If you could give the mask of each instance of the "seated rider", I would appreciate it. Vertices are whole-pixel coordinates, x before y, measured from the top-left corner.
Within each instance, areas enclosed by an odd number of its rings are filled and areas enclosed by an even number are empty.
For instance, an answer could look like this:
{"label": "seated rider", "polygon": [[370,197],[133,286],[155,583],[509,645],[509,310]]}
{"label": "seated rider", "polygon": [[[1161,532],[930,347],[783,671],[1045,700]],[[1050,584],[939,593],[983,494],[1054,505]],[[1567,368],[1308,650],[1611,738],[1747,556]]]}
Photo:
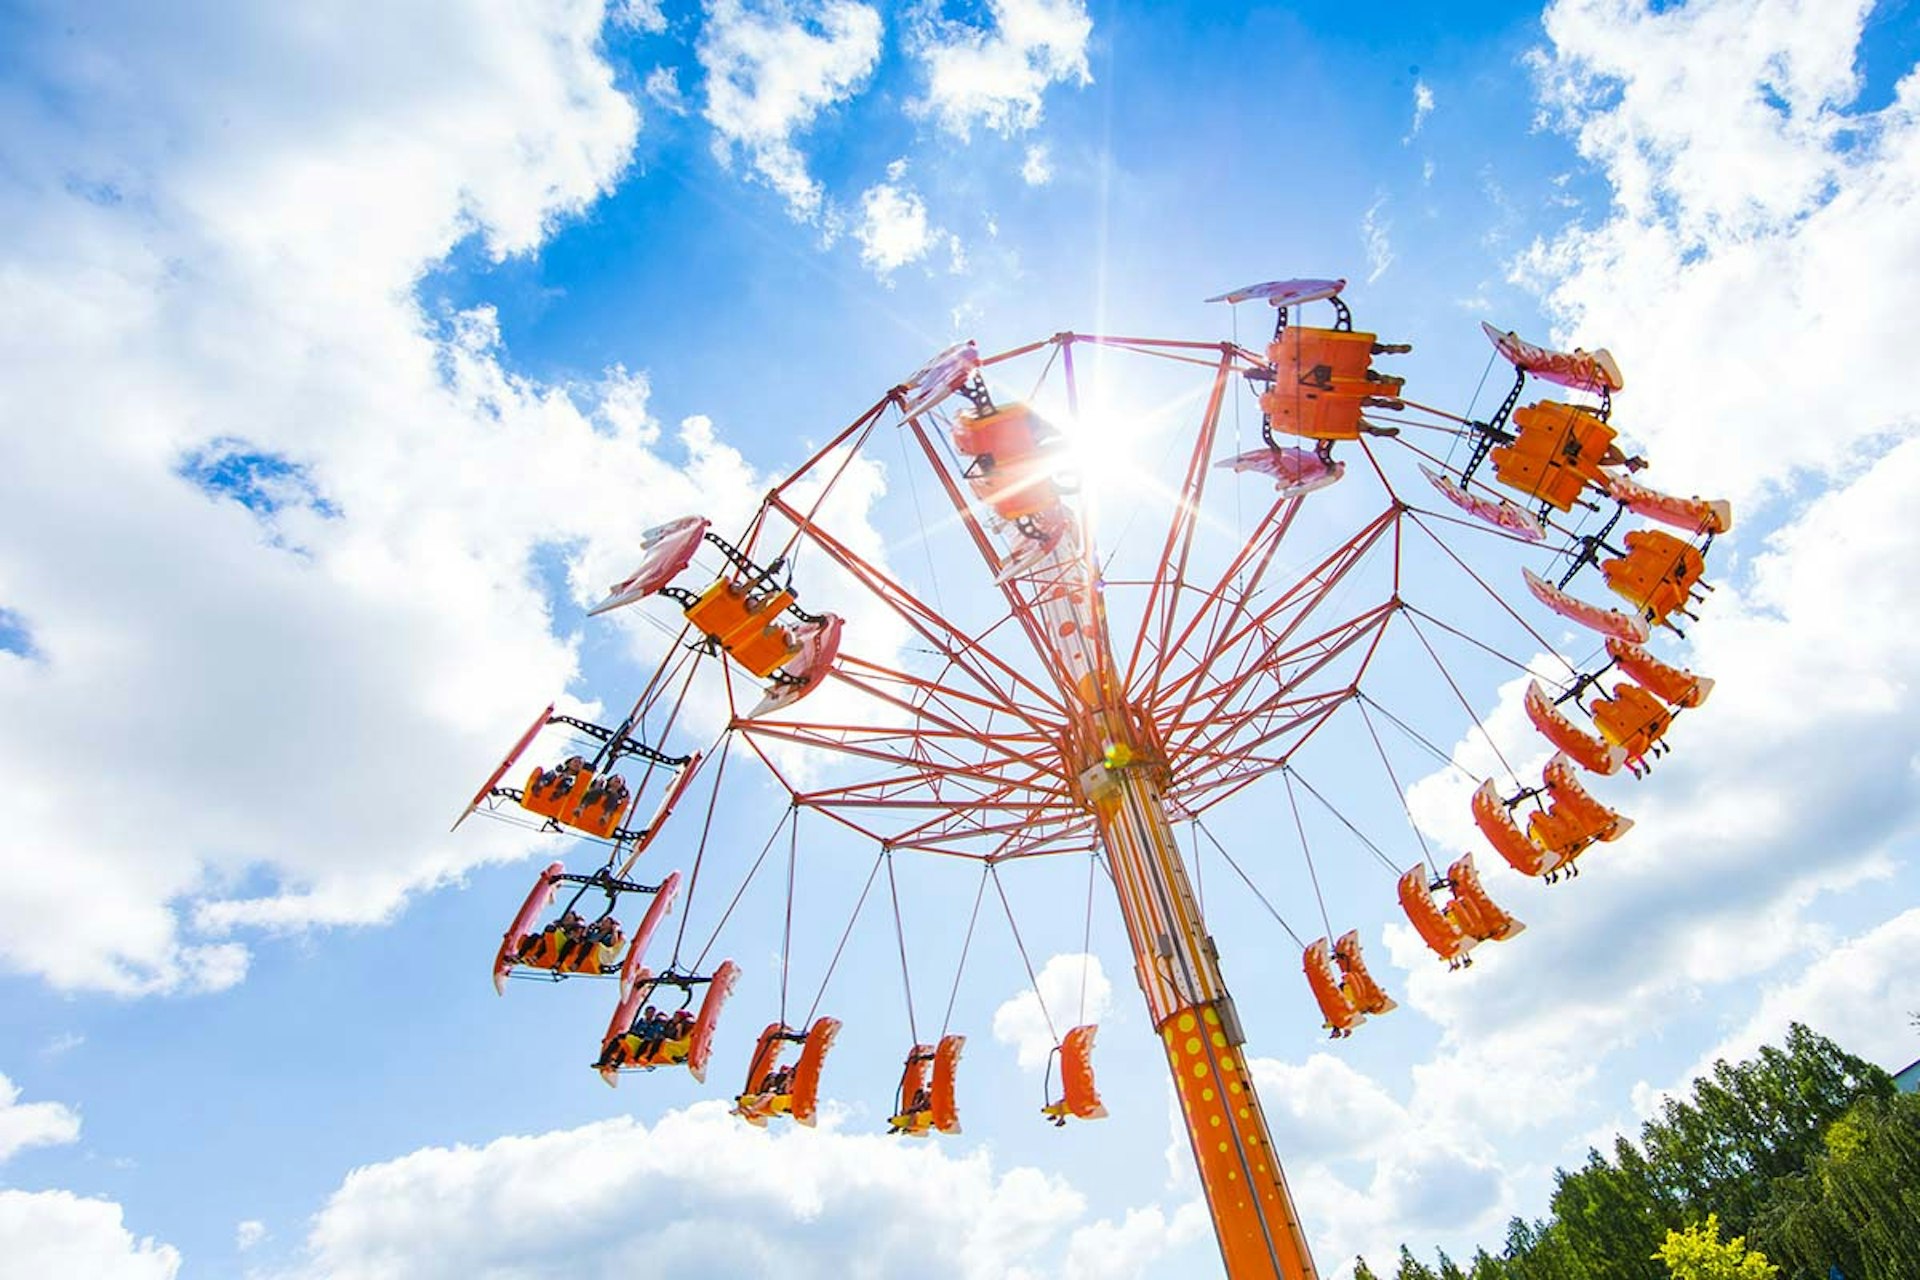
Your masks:
{"label": "seated rider", "polygon": [[536,785],[537,790],[554,790],[563,792],[571,789],[577,776],[585,766],[585,759],[577,754],[569,757],[556,769],[542,771]]}

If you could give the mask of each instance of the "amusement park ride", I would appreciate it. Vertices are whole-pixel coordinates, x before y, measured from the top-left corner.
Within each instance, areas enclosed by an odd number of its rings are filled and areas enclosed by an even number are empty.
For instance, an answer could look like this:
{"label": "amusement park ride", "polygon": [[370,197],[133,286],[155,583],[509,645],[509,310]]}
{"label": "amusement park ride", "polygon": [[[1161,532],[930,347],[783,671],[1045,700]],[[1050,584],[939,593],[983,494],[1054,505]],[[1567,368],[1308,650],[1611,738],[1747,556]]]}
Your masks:
{"label": "amusement park ride", "polygon": [[[1115,891],[1143,997],[1166,1056],[1229,1276],[1301,1278],[1317,1275],[1244,1056],[1244,1033],[1175,833],[1185,824],[1229,857],[1203,819],[1257,784],[1308,850],[1300,794],[1319,801],[1391,871],[1404,914],[1425,944],[1452,968],[1524,927],[1487,893],[1469,853],[1442,871],[1410,821],[1421,859],[1389,858],[1307,778],[1305,748],[1350,724],[1337,771],[1381,767],[1404,808],[1406,792],[1386,742],[1395,732],[1457,771],[1461,765],[1375,695],[1413,664],[1443,676],[1451,713],[1477,719],[1442,650],[1505,663],[1528,679],[1523,709],[1554,751],[1536,782],[1506,765],[1471,794],[1471,820],[1506,864],[1549,883],[1577,874],[1582,855],[1632,824],[1589,791],[1585,777],[1646,773],[1680,711],[1701,705],[1712,685],[1648,652],[1653,627],[1675,632],[1702,590],[1705,553],[1731,522],[1726,503],[1665,495],[1632,478],[1645,464],[1619,447],[1610,413],[1623,376],[1606,351],[1557,353],[1487,328],[1512,388],[1484,420],[1424,406],[1374,360],[1409,350],[1354,328],[1341,281],[1295,280],[1253,286],[1209,301],[1268,301],[1277,320],[1270,344],[1063,334],[990,356],[956,345],[887,392],[768,493],[742,535],[729,541],[694,516],[649,531],[638,567],[595,608],[679,612],[680,634],[617,728],[542,712],[463,812],[519,816],[608,852],[591,873],[548,865],[507,930],[494,977],[617,976],[619,996],[593,1065],[611,1084],[624,1072],[682,1066],[704,1081],[719,1016],[741,973],[733,961],[647,964],[648,946],[682,890],[678,871],[650,884],[631,878],[708,758],[718,763],[685,894],[691,911],[729,751],[744,746],[789,796],[790,847],[803,809],[876,844],[892,885],[892,855],[912,851],[975,860],[994,889],[1013,921],[1000,870],[1048,855],[1085,855]],[[760,1034],[733,1110],[747,1122],[813,1121],[838,1021],[824,1015],[787,1022],[783,973],[781,1016]],[[1128,501],[1121,538],[1150,529],[1132,562],[1095,549],[1099,489],[1087,476],[1115,416],[1156,421],[1171,453],[1154,493]],[[1395,1006],[1362,957],[1359,930],[1334,935],[1317,872],[1309,876],[1328,935],[1299,942],[1307,986],[1335,1038]],[[889,1128],[908,1136],[959,1132],[956,1084],[964,1038],[944,1033],[908,1051]],[[1054,1123],[1101,1117],[1089,1024],[1056,1035],[1060,1088],[1043,1110]],[[879,475],[913,507],[880,546],[836,496]],[[727,700],[720,740],[674,754],[694,678],[704,667]],[[1424,597],[1472,596],[1523,657],[1432,612]],[[1512,600],[1563,618],[1581,651],[1565,659]],[[512,771],[550,727],[576,743]],[[1577,581],[1604,583],[1627,607],[1606,608],[1570,591]],[[613,915],[624,898],[648,904],[630,937]],[[1240,416],[1259,421],[1257,446],[1231,453]],[[804,561],[807,592],[838,612],[803,609],[794,576]],[[1503,562],[1483,574],[1455,543]],[[1301,322],[1315,303],[1333,312],[1323,328]],[[910,586],[903,565],[924,554],[927,572]],[[777,824],[741,892],[779,840]],[[638,796],[661,793],[638,826]]]}

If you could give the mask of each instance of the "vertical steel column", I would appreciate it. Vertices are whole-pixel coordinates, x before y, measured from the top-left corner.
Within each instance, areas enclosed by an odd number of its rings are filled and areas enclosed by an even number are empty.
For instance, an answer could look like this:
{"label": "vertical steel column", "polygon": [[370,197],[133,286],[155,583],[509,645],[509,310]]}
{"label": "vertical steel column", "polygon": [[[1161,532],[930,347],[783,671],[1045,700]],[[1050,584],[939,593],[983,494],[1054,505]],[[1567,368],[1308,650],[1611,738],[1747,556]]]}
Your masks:
{"label": "vertical steel column", "polygon": [[1241,1049],[1243,1036],[1168,821],[1160,788],[1146,763],[1116,763],[1104,754],[1082,773],[1082,786],[1097,818],[1136,962],[1136,974],[1167,1057],[1229,1278],[1316,1280],[1317,1275]]}

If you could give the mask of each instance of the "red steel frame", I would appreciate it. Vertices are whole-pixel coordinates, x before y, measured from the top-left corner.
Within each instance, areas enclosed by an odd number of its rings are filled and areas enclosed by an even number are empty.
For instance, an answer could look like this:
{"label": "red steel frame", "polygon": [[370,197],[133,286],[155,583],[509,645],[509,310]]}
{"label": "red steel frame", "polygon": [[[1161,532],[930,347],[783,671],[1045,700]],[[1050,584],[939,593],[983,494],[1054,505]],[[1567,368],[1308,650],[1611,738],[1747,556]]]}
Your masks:
{"label": "red steel frame", "polygon": [[[1084,527],[1043,568],[1007,578],[1000,545],[942,446],[940,404],[912,405],[909,387],[896,387],[769,493],[743,545],[762,560],[804,544],[827,556],[939,659],[936,673],[916,673],[845,649],[834,674],[839,695],[862,706],[861,717],[808,719],[809,702],[786,717],[733,723],[794,800],[885,846],[995,862],[1094,849],[1106,857],[1152,1022],[1163,1042],[1229,1275],[1307,1280],[1317,1275],[1246,1064],[1240,1025],[1169,821],[1194,817],[1275,771],[1353,698],[1401,603],[1401,539],[1408,512],[1374,464],[1388,501],[1349,538],[1276,589],[1271,583],[1304,499],[1283,497],[1270,504],[1222,570],[1195,584],[1194,544],[1225,402],[1236,376],[1263,361],[1237,345],[1064,334],[983,359],[986,368],[1045,351],[1077,404],[1072,352],[1080,344],[1181,361],[1212,376],[1155,566],[1134,628],[1115,647],[1098,560]],[[878,429],[891,425],[927,466],[999,593],[993,625],[970,631],[828,529],[820,517],[827,495]],[[1353,569],[1374,556],[1390,557],[1390,594],[1350,613],[1335,607]],[[790,766],[794,747],[831,752],[845,763],[830,782],[809,783]]]}

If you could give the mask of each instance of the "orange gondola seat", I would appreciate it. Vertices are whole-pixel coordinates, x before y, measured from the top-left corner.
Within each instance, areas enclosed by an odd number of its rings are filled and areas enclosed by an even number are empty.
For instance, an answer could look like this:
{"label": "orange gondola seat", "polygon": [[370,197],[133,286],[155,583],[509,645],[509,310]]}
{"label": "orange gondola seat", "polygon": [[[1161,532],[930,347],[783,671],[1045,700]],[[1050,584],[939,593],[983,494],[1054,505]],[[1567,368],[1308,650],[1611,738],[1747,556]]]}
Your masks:
{"label": "orange gondola seat", "polygon": [[1582,407],[1551,401],[1543,401],[1515,410],[1511,418],[1517,430],[1513,443],[1493,448],[1490,455],[1498,481],[1560,511],[1569,511],[1588,484],[1605,487],[1610,479],[1602,467],[1623,460],[1614,445],[1616,431],[1596,414]]}
{"label": "orange gondola seat", "polygon": [[1642,648],[1611,639],[1606,642],[1607,651],[1617,667],[1641,686],[1674,708],[1693,708],[1702,705],[1715,685],[1713,680],[1663,662]]}
{"label": "orange gondola seat", "polygon": [[1474,821],[1483,835],[1508,864],[1521,873],[1531,877],[1544,877],[1556,872],[1562,863],[1531,838],[1528,832],[1517,824],[1507,803],[1501,798],[1492,781],[1482,783],[1473,796],[1471,804]]}
{"label": "orange gondola seat", "polygon": [[1455,897],[1445,910],[1448,916],[1470,940],[1469,946],[1480,941],[1505,941],[1524,931],[1525,925],[1493,902],[1481,883],[1471,854],[1465,854],[1450,866],[1447,878]]}
{"label": "orange gondola seat", "polygon": [[1271,430],[1326,442],[1358,439],[1364,429],[1362,409],[1374,404],[1396,407],[1405,379],[1371,369],[1372,356],[1383,350],[1374,333],[1291,325],[1281,329],[1267,351],[1273,371],[1273,385],[1258,398]]}
{"label": "orange gondola seat", "polygon": [[[1603,775],[1613,775],[1625,762],[1625,754],[1619,747],[1600,736],[1580,729],[1559,708],[1538,681],[1531,681],[1522,703],[1529,719],[1559,752],[1564,753],[1588,771]],[[1616,642],[1609,639],[1609,652]]]}
{"label": "orange gondola seat", "polygon": [[722,577],[685,608],[685,616],[694,627],[756,677],[765,678],[802,650],[796,638],[778,619],[796,599],[791,590],[755,586]]}
{"label": "orange gondola seat", "polygon": [[594,773],[582,756],[573,755],[553,769],[534,768],[528,777],[520,802],[522,807],[535,814],[559,822],[576,807],[593,781]]}
{"label": "orange gondola seat", "polygon": [[1424,866],[1416,866],[1401,876],[1398,882],[1398,896],[1404,911],[1422,941],[1452,968],[1466,963],[1473,941],[1462,928],[1458,920],[1434,900]]}
{"label": "orange gondola seat", "polygon": [[559,822],[601,837],[611,837],[633,806],[634,798],[625,779],[618,774],[609,773],[594,778],[579,794],[578,802],[558,815]]}
{"label": "orange gondola seat", "polygon": [[1042,516],[1060,506],[1061,492],[1054,477],[1059,467],[1056,431],[1028,406],[1016,403],[985,410],[965,410],[956,416],[952,434],[955,449],[970,460],[964,474],[974,494],[1006,522],[1017,523]]}
{"label": "orange gondola seat", "polygon": [[1592,843],[1617,841],[1634,823],[1597,800],[1580,785],[1572,761],[1561,754],[1551,758],[1544,772],[1543,789],[1547,797],[1546,807],[1529,818],[1528,836],[1558,863],[1553,872],[1566,868],[1571,875],[1578,875],[1577,859]]}
{"label": "orange gondola seat", "polygon": [[960,1132],[955,1097],[955,1071],[966,1038],[957,1034],[942,1037],[937,1047],[917,1043],[909,1053],[897,1092],[894,1112],[889,1121],[889,1132],[923,1136],[933,1132],[956,1134]]}
{"label": "orange gondola seat", "polygon": [[1622,681],[1615,684],[1609,697],[1595,700],[1593,718],[1602,735],[1622,750],[1628,769],[1637,776],[1644,776],[1649,767],[1649,758],[1663,753],[1667,749],[1664,739],[1674,714],[1652,694],[1633,683]]}
{"label": "orange gondola seat", "polygon": [[[742,1093],[736,1097],[732,1113],[761,1128],[771,1117],[784,1115],[809,1128],[815,1123],[820,1077],[825,1058],[842,1025],[834,1018],[822,1016],[803,1035],[780,1023],[769,1024],[758,1041]],[[780,1060],[788,1043],[801,1044],[799,1059],[791,1066],[782,1066]]]}
{"label": "orange gondola seat", "polygon": [[1357,929],[1342,935],[1334,944],[1333,955],[1342,973],[1341,988],[1351,1006],[1362,1015],[1375,1016],[1388,1012],[1398,1006],[1372,977],[1362,959],[1360,938]]}
{"label": "orange gondola seat", "polygon": [[1042,1109],[1042,1114],[1059,1126],[1064,1126],[1068,1118],[1091,1120],[1107,1117],[1108,1113],[1097,1090],[1091,1060],[1091,1054],[1097,1031],[1097,1025],[1089,1024],[1070,1029],[1055,1050],[1061,1070],[1062,1096],[1057,1100],[1050,1100]]}
{"label": "orange gondola seat", "polygon": [[[602,1051],[594,1066],[609,1086],[616,1085],[618,1072],[684,1065],[697,1081],[704,1081],[720,1013],[738,980],[739,967],[731,959],[718,966],[709,978],[664,974],[657,977],[639,969],[630,990],[617,1006],[602,1042]],[[707,989],[697,1016],[684,1007],[668,1014],[649,1003],[663,987],[678,988],[689,1003],[694,986],[704,983]]]}
{"label": "orange gondola seat", "polygon": [[1639,608],[1650,623],[1672,625],[1666,619],[1675,612],[1685,615],[1704,571],[1704,559],[1699,549],[1663,530],[1636,530],[1625,535],[1627,555],[1600,560],[1599,566],[1609,588]]}
{"label": "orange gondola seat", "polygon": [[1327,939],[1321,938],[1308,945],[1303,954],[1303,966],[1312,992],[1323,1016],[1323,1025],[1329,1029],[1331,1038],[1340,1038],[1351,1035],[1353,1029],[1365,1021],[1366,1014],[1354,1006],[1335,969],[1330,945]]}

